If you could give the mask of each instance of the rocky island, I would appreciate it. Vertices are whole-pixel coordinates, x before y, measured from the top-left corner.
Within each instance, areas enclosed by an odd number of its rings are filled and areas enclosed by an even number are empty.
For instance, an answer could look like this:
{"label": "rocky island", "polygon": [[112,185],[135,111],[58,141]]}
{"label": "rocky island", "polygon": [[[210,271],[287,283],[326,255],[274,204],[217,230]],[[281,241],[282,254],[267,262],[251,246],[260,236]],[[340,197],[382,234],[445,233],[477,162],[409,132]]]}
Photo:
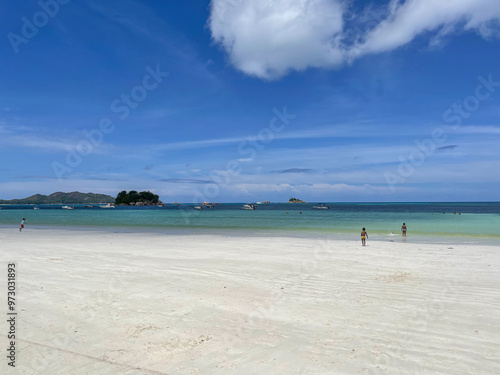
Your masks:
{"label": "rocky island", "polygon": [[296,198],[294,198],[293,197],[289,199],[288,203],[308,203],[304,201]]}

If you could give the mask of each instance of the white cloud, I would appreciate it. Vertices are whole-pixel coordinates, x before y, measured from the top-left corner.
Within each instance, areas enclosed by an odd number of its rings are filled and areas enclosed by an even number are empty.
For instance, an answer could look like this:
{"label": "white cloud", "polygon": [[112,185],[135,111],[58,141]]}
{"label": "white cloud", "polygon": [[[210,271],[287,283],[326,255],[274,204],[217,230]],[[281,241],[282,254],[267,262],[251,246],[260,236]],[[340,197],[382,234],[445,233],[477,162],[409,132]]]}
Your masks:
{"label": "white cloud", "polygon": [[326,67],[338,65],[343,61],[343,56],[337,45],[339,41],[336,37],[343,29],[343,6],[338,0],[255,0],[251,1],[237,0],[213,0],[211,4],[211,15],[209,21],[213,39],[222,46],[228,53],[232,64],[244,73],[267,79],[277,78],[292,70],[301,70],[311,67]]}
{"label": "white cloud", "polygon": [[409,0],[402,2],[395,0],[389,1],[381,14],[381,9],[373,10],[368,8],[354,16],[348,11],[348,0],[212,0],[210,18],[208,23],[214,41],[223,47],[234,67],[246,74],[265,79],[277,79],[293,70],[301,71],[310,67],[323,68],[334,68],[367,54],[389,51],[408,44],[416,37],[427,32],[431,32],[429,44],[434,47],[440,45],[443,38],[456,32],[473,30],[485,38],[489,37],[497,31],[500,18],[500,0]]}

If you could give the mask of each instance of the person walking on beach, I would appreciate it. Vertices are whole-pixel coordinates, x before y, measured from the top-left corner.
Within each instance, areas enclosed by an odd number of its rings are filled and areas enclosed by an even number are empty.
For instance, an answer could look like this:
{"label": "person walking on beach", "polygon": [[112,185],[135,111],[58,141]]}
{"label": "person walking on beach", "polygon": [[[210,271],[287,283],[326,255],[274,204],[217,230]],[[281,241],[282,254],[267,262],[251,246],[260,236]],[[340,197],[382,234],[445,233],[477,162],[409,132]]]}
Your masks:
{"label": "person walking on beach", "polygon": [[19,231],[21,232],[24,227],[25,221],[27,219],[23,218],[21,222],[20,228]]}
{"label": "person walking on beach", "polygon": [[362,246],[365,246],[366,242],[366,238],[368,238],[368,235],[365,229],[366,228],[362,228],[361,235]]}
{"label": "person walking on beach", "polygon": [[404,222],[401,228],[402,236],[402,237],[406,237],[407,228],[405,223]]}

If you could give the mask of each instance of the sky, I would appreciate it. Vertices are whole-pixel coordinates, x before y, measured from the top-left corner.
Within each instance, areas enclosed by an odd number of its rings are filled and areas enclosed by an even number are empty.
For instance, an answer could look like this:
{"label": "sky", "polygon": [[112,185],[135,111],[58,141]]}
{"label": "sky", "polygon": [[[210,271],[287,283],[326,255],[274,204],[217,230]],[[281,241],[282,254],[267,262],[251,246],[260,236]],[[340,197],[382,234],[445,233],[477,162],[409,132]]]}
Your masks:
{"label": "sky", "polygon": [[216,0],[209,1],[139,0],[43,0],[25,2],[3,1],[0,6],[0,200],[64,191],[103,193],[115,196],[121,190],[153,191],[163,202],[230,202],[287,201],[291,197],[318,202],[500,201],[500,0],[417,0],[393,1],[329,0]]}

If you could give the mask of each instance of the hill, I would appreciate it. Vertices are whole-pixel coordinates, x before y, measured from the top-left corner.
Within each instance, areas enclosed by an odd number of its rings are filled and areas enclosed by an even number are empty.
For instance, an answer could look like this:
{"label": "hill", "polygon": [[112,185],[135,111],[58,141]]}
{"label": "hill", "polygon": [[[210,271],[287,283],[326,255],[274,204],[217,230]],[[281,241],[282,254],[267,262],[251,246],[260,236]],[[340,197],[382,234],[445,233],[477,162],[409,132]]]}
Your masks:
{"label": "hill", "polygon": [[47,195],[38,194],[22,199],[0,200],[0,204],[85,204],[108,203],[114,203],[115,198],[104,194],[84,193],[76,192],[67,193],[61,192],[57,192],[47,196]]}

